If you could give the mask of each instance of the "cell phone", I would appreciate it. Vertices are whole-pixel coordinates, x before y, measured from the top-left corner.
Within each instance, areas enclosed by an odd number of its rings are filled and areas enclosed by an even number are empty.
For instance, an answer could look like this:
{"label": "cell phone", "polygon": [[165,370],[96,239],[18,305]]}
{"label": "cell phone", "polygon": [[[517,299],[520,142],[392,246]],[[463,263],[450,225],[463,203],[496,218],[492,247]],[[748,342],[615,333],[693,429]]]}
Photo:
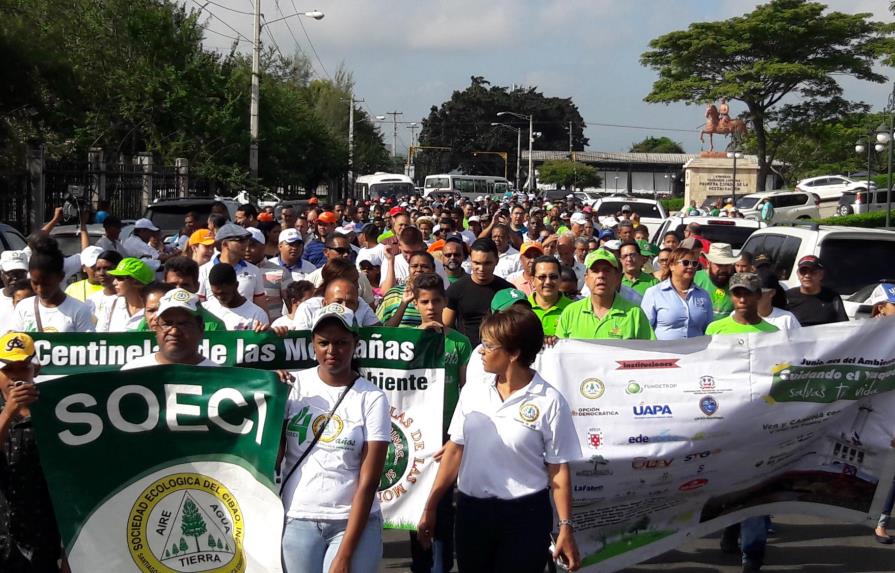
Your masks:
{"label": "cell phone", "polygon": [[13,388],[22,386],[28,384],[28,382],[20,380],[19,381],[15,381],[11,384]]}
{"label": "cell phone", "polygon": [[[560,570],[568,571],[569,567],[565,560],[564,556],[561,554],[553,561]],[[556,539],[552,531],[549,536],[551,542],[548,548],[551,560],[556,547]]]}

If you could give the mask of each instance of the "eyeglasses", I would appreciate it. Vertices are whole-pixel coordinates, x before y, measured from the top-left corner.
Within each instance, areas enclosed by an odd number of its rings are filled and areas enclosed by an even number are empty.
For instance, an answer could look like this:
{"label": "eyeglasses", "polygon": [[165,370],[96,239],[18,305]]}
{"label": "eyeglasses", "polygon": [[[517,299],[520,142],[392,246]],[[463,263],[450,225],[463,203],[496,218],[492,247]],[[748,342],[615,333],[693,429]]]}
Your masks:
{"label": "eyeglasses", "polygon": [[351,249],[348,247],[342,247],[326,246],[325,248],[336,252],[340,255],[345,255],[349,253]]}
{"label": "eyeglasses", "polygon": [[669,258],[660,258],[656,261],[661,265],[665,265],[669,263]]}
{"label": "eyeglasses", "polygon": [[164,321],[159,320],[157,324],[160,330],[164,332],[170,332],[176,328],[182,332],[196,323],[189,321],[172,322]]}
{"label": "eyeglasses", "polygon": [[489,353],[502,348],[501,346],[497,345],[493,345],[488,343],[482,342],[481,345],[484,352]]}
{"label": "eyeglasses", "polygon": [[637,253],[626,253],[628,254],[621,255],[620,258],[623,259],[633,259],[637,257]]}
{"label": "eyeglasses", "polygon": [[560,276],[561,275],[555,274],[547,274],[545,275],[536,275],[535,277],[538,281],[545,282],[548,280],[554,281],[559,280]]}
{"label": "eyeglasses", "polygon": [[685,268],[693,267],[699,269],[700,265],[699,261],[695,260],[681,259],[683,260],[677,261]]}
{"label": "eyeglasses", "polygon": [[442,252],[442,257],[445,258],[462,258],[462,254],[458,252]]}

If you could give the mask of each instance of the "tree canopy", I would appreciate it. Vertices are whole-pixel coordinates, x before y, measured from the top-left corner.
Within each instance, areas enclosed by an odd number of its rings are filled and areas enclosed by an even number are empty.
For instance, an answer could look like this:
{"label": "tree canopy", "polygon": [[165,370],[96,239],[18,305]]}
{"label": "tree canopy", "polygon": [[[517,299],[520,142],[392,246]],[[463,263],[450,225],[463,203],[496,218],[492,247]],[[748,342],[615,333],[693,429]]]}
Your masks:
{"label": "tree canopy", "polygon": [[[569,128],[571,122],[571,146],[573,151],[582,151],[589,141],[584,136],[585,123],[571,98],[546,97],[534,87],[513,89],[492,85],[482,77],[474,76],[468,88],[453,93],[450,99],[439,106],[433,106],[428,117],[423,119],[419,140],[421,146],[446,147],[450,150],[424,150],[416,156],[417,174],[445,172],[456,169],[469,174],[503,175],[503,160],[495,155],[485,154],[473,155],[477,151],[508,152],[507,173],[515,173],[517,153],[517,134],[515,130],[491,125],[501,123],[521,130],[521,147],[527,152],[529,127],[527,119],[509,116],[498,116],[498,112],[511,112],[526,116],[533,115],[533,131],[538,134],[533,145],[534,149],[564,149],[570,147]],[[522,169],[527,169],[527,161],[522,160]],[[523,174],[519,187],[523,184],[527,175]]]}
{"label": "tree canopy", "polygon": [[589,187],[599,187],[602,180],[597,171],[594,167],[574,161],[546,161],[538,169],[540,183],[554,184],[564,188],[575,189]]}
{"label": "tree canopy", "polygon": [[771,114],[789,95],[801,97],[803,108],[789,108],[792,113],[829,102],[843,93],[838,79],[845,75],[872,82],[883,82],[886,78],[874,70],[874,65],[882,58],[891,58],[893,52],[892,26],[871,20],[871,14],[849,14],[826,11],[826,5],[805,0],[772,0],[747,14],[723,21],[693,23],[685,30],[668,33],[650,41],[650,50],[641,55],[642,64],[657,71],[659,75],[645,101],[659,103],[681,101],[693,104],[710,102],[723,98],[742,101],[746,106],[759,162],[759,188],[763,188],[768,169],[768,129],[780,118]]}
{"label": "tree canopy", "polygon": [[680,143],[674,141],[667,137],[657,137],[649,136],[637,143],[631,145],[630,152],[643,153],[676,153],[681,154],[685,152]]}
{"label": "tree canopy", "polygon": [[[0,0],[0,47],[6,59],[0,75],[0,164],[21,167],[26,142],[44,142],[51,157],[83,159],[91,146],[104,148],[109,162],[147,150],[160,162],[172,164],[175,157],[188,158],[192,174],[215,178],[233,187],[249,185],[248,173],[251,60],[245,53],[248,39],[240,38],[229,51],[217,52],[203,48],[208,16],[200,9],[188,8],[172,0]],[[310,79],[310,66],[303,57],[286,55],[269,46],[262,54],[260,121],[260,173],[262,186],[299,185],[309,188],[341,177],[347,172],[347,102],[341,103],[342,123],[337,130],[328,111],[332,98],[347,95],[350,84]],[[365,169],[376,170],[385,151],[381,136],[363,113],[357,115],[358,154]],[[318,84],[331,84],[332,96],[321,96]]]}

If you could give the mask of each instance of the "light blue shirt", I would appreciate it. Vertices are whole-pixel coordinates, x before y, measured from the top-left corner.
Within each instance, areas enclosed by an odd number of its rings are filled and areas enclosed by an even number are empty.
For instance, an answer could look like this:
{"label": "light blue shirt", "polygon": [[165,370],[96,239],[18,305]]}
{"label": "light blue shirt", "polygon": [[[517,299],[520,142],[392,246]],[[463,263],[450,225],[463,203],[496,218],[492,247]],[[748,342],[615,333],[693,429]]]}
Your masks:
{"label": "light blue shirt", "polygon": [[713,309],[710,295],[704,290],[693,284],[686,294],[686,301],[680,297],[671,283],[669,278],[647,289],[640,304],[654,330],[657,340],[672,340],[703,336],[708,325],[713,319]]}

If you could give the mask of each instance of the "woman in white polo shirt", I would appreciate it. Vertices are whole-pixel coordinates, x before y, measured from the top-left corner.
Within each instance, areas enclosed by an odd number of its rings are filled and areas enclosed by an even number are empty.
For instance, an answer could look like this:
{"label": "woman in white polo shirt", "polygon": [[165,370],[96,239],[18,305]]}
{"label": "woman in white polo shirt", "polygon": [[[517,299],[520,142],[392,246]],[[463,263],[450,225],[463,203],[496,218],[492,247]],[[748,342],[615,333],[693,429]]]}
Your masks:
{"label": "woman in white polo shirt", "polygon": [[391,435],[388,401],[383,391],[359,375],[353,357],[358,340],[352,310],[339,304],[329,304],[318,311],[312,329],[313,343],[318,366],[293,373],[295,382],[287,403],[285,434],[285,457],[281,469],[283,477],[282,496],[287,517],[282,546],[286,573],[376,573],[382,556],[382,518],[376,494]]}
{"label": "woman in white polo shirt", "polygon": [[468,379],[462,391],[449,429],[450,439],[443,455],[437,477],[418,526],[419,539],[424,546],[429,544],[434,530],[438,502],[454,481],[458,480],[459,497],[455,525],[457,559],[460,573],[542,573],[548,559],[549,535],[553,527],[553,517],[547,488],[552,490],[559,526],[554,557],[560,557],[572,571],[580,567],[580,559],[572,531],[571,512],[571,481],[568,463],[582,456],[568,404],[561,394],[530,367],[544,343],[541,321],[529,310],[517,305],[486,318],[481,327],[481,353],[486,374],[483,380]]}

